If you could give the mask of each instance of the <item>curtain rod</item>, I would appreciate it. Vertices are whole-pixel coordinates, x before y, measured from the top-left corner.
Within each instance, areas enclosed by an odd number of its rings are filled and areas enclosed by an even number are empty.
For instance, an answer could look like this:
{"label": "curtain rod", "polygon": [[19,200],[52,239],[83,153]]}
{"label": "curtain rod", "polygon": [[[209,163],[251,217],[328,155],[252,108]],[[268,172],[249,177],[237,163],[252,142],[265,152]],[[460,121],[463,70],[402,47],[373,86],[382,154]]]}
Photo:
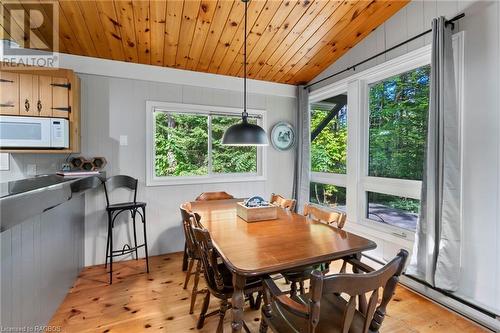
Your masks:
{"label": "curtain rod", "polygon": [[[396,45],[364,60],[342,70],[317,81],[304,86],[304,89],[307,89],[319,83],[341,74],[351,70],[354,70],[361,65],[374,59],[391,51],[417,39],[433,31],[429,29]],[[446,24],[450,24],[454,25],[454,22],[464,17],[466,14],[462,13],[445,22]]]}

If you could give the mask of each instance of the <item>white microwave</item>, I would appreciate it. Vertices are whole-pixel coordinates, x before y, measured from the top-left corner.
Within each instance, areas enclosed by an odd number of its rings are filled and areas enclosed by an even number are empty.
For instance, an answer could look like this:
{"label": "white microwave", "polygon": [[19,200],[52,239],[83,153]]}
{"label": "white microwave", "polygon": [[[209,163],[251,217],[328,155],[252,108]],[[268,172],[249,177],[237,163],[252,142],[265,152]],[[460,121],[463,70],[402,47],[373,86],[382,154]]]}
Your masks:
{"label": "white microwave", "polygon": [[69,124],[67,119],[34,117],[6,116],[0,116],[0,148],[43,148],[60,149],[69,148]]}

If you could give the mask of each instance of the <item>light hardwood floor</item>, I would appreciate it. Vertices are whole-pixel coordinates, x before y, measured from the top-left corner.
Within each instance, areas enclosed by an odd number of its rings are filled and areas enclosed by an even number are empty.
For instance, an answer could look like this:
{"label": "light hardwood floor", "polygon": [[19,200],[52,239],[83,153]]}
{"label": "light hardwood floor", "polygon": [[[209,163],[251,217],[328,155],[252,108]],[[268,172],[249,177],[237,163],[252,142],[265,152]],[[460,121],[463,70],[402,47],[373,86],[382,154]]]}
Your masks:
{"label": "light hardwood floor", "polygon": [[[114,264],[114,285],[108,285],[108,275],[103,265],[89,267],[84,269],[49,324],[52,326],[61,327],[63,332],[101,332],[105,333],[124,332],[183,332],[196,331],[196,323],[202,300],[202,295],[198,296],[194,315],[188,314],[191,281],[186,291],[182,287],[185,273],[181,271],[182,253],[150,257],[151,274],[146,274],[144,260],[132,260]],[[483,332],[482,328],[402,287],[398,287],[395,295],[388,308],[388,313],[380,332],[448,332]],[[260,318],[260,311],[251,311],[248,307],[245,311],[245,321],[253,332],[257,332]],[[215,332],[218,317],[208,317],[201,332]],[[231,313],[228,311],[225,322],[225,331],[230,332]],[[212,297],[209,311],[218,307],[218,301]]]}

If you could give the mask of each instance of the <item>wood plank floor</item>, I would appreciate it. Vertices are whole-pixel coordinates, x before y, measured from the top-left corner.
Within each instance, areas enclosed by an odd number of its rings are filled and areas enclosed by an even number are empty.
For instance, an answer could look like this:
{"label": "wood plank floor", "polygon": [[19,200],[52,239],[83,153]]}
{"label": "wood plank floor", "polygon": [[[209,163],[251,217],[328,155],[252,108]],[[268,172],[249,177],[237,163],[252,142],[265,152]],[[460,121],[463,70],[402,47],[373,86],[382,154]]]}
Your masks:
{"label": "wood plank floor", "polygon": [[[103,265],[89,267],[84,269],[49,324],[48,325],[61,327],[61,332],[101,332],[105,333],[124,332],[183,332],[196,331],[196,322],[202,301],[202,295],[198,296],[194,315],[188,314],[191,283],[185,291],[182,286],[185,275],[181,270],[182,253],[150,257],[151,274],[145,274],[145,260],[120,262],[114,265],[114,285],[107,284],[108,275]],[[402,287],[398,287],[396,294],[388,307],[388,313],[380,332],[461,332],[484,332],[481,328],[459,316]],[[252,332],[257,332],[260,318],[260,311],[245,309],[245,320]],[[206,320],[204,328],[198,332],[215,332],[218,317],[211,317]],[[230,310],[225,320],[225,331],[230,333]],[[218,307],[218,302],[213,297],[209,311]]]}

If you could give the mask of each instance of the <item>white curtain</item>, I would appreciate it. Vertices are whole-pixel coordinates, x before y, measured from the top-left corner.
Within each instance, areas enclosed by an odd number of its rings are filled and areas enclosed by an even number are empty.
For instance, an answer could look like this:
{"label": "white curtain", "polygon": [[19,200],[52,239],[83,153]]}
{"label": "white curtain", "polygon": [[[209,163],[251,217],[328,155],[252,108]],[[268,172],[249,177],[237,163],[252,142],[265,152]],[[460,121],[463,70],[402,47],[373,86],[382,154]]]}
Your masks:
{"label": "white curtain", "polygon": [[297,117],[296,121],[297,125],[296,131],[297,135],[297,139],[295,163],[295,174],[293,186],[293,196],[297,201],[297,211],[302,213],[303,205],[309,201],[310,160],[310,136],[309,121],[310,117],[309,108],[309,91],[302,86],[298,86],[297,95],[298,104]]}
{"label": "white curtain", "polygon": [[424,281],[437,288],[449,291],[457,291],[459,282],[461,229],[460,214],[460,179],[459,126],[455,84],[452,43],[452,27],[447,25],[444,16],[433,20],[432,25],[432,32],[433,36],[432,49],[429,116],[426,153],[422,186],[422,194],[420,215],[411,263],[406,273]]}

